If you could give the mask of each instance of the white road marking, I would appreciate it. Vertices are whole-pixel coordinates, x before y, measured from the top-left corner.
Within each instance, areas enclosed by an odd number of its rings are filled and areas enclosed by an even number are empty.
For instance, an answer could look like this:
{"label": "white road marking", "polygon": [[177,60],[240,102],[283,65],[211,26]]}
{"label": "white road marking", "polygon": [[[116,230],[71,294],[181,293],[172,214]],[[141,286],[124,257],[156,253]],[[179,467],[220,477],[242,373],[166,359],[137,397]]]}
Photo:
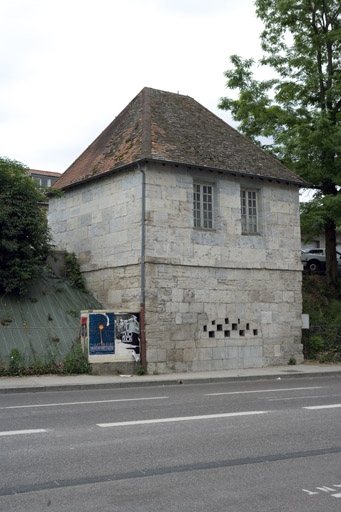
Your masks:
{"label": "white road marking", "polygon": [[340,408],[341,406],[341,404],[331,404],[329,405],[313,406],[303,407],[304,409],[315,410],[323,409]]}
{"label": "white road marking", "polygon": [[46,429],[28,429],[26,430],[6,431],[0,432],[0,436],[4,436],[21,435],[31,434],[44,433],[48,432],[48,430]]}
{"label": "white road marking", "polygon": [[[334,493],[329,495],[336,498],[341,498],[341,493],[335,493],[335,490],[334,487],[341,487],[341,484],[334,484],[333,487],[324,486],[318,487],[315,488],[319,491],[320,491],[324,492],[328,494],[330,493]],[[307,490],[308,489],[302,489],[302,491],[307,493],[310,496],[317,495],[320,493],[319,492]]]}
{"label": "white road marking", "polygon": [[303,396],[294,397],[274,398],[267,398],[266,400],[270,402],[273,401],[284,401],[293,400],[310,399],[323,398],[338,397],[341,395],[301,395]]}
{"label": "white road marking", "polygon": [[322,389],[322,387],[300,387],[302,388],[297,388],[277,389],[273,389],[267,390],[269,389],[259,390],[240,391],[232,392],[227,392],[215,393],[207,394],[204,396],[208,396],[229,395],[243,394],[256,393],[268,393],[277,392],[290,391],[305,390],[318,389]]}
{"label": "white road marking", "polygon": [[68,406],[73,405],[96,404],[108,403],[119,402],[142,401],[149,400],[157,400],[166,399],[169,397],[152,397],[148,398],[143,398],[121,399],[104,400],[88,401],[57,403],[40,404],[22,405],[14,406],[0,407],[0,409],[13,409],[32,408],[47,407]]}
{"label": "white road marking", "polygon": [[243,412],[227,413],[207,415],[179,417],[165,418],[145,420],[127,421],[122,422],[106,423],[102,423],[96,425],[104,428],[110,427],[123,426],[129,426],[151,424],[177,422],[212,419],[233,417],[242,416],[257,415],[266,414],[271,411],[249,411],[247,412]]}
{"label": "white road marking", "polygon": [[321,487],[316,487],[316,489],[320,490],[327,493],[331,492],[335,492],[335,489],[325,486]]}

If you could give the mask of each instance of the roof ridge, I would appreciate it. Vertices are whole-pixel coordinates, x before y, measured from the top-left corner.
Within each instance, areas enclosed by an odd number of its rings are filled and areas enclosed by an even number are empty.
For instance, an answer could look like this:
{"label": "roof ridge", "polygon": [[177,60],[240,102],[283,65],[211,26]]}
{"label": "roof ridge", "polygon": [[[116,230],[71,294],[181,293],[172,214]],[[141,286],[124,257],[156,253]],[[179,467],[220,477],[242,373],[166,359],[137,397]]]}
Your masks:
{"label": "roof ridge", "polygon": [[53,171],[46,171],[34,169],[29,169],[29,173],[39,174],[55,176],[61,176],[62,173]]}
{"label": "roof ridge", "polygon": [[142,136],[141,153],[143,158],[151,158],[151,149],[152,145],[151,140],[151,88],[145,87],[142,91]]}

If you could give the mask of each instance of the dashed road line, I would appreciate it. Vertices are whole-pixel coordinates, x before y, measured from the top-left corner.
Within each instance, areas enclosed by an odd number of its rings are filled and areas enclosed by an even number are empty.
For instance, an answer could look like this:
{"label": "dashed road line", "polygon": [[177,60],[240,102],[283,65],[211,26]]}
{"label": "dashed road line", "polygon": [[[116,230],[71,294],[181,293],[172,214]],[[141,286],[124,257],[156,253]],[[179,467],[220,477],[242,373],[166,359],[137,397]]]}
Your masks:
{"label": "dashed road line", "polygon": [[242,391],[228,392],[224,392],[205,394],[205,396],[210,396],[229,395],[247,394],[258,393],[268,393],[279,392],[296,391],[307,390],[320,389],[324,388],[321,386],[315,387],[308,387],[277,389],[270,389],[254,390]]}
{"label": "dashed road line", "polygon": [[259,415],[266,414],[271,411],[249,411],[245,412],[226,413],[207,415],[194,416],[176,417],[162,418],[143,420],[129,421],[106,423],[100,423],[96,425],[104,428],[126,426],[131,426],[149,424],[165,423],[178,422],[215,419],[224,418],[243,416]]}
{"label": "dashed road line", "polygon": [[6,436],[21,435],[32,434],[45,433],[49,431],[46,429],[26,429],[26,430],[6,431],[0,432],[0,436]]}
{"label": "dashed road line", "polygon": [[20,405],[12,406],[0,407],[3,410],[14,409],[35,408],[50,407],[71,406],[78,405],[99,404],[120,402],[143,401],[168,399],[168,397],[150,397],[142,398],[120,399],[103,400],[87,401],[70,402],[54,403],[40,404]]}
{"label": "dashed road line", "polygon": [[329,409],[336,408],[340,408],[341,406],[341,404],[329,404],[329,405],[311,406],[303,407],[304,409],[313,410]]}

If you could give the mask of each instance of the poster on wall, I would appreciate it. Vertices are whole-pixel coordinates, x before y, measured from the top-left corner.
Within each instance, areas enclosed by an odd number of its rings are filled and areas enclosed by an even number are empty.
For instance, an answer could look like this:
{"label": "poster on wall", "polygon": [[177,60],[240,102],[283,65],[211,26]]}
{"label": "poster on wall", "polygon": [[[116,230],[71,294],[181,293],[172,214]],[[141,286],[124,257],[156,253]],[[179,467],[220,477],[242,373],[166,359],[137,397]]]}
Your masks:
{"label": "poster on wall", "polygon": [[111,355],[115,354],[115,314],[110,312],[104,313],[93,313],[89,314],[89,355]]}
{"label": "poster on wall", "polygon": [[117,351],[121,354],[127,353],[127,351],[131,352],[134,357],[139,354],[140,350],[140,330],[139,313],[118,313],[115,315],[116,331],[116,341]]}

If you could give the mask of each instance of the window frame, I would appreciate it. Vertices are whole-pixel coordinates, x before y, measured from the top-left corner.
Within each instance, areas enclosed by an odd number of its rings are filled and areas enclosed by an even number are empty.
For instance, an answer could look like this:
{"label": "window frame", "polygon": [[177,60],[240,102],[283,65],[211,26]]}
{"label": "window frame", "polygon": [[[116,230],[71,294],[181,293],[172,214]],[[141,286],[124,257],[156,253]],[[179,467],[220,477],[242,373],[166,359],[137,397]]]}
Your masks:
{"label": "window frame", "polygon": [[[241,233],[244,235],[255,235],[260,234],[260,196],[259,189],[253,187],[243,186],[240,189],[240,197],[241,219]],[[243,205],[243,199],[246,202]],[[247,194],[243,197],[243,193]],[[249,197],[250,193],[253,196]],[[242,212],[245,208],[245,213]]]}
{"label": "window frame", "polygon": [[[211,231],[215,229],[215,213],[216,193],[215,189],[217,185],[213,182],[198,180],[193,180],[193,225],[195,229]],[[204,190],[206,186],[211,190]],[[197,196],[199,193],[199,199]]]}

